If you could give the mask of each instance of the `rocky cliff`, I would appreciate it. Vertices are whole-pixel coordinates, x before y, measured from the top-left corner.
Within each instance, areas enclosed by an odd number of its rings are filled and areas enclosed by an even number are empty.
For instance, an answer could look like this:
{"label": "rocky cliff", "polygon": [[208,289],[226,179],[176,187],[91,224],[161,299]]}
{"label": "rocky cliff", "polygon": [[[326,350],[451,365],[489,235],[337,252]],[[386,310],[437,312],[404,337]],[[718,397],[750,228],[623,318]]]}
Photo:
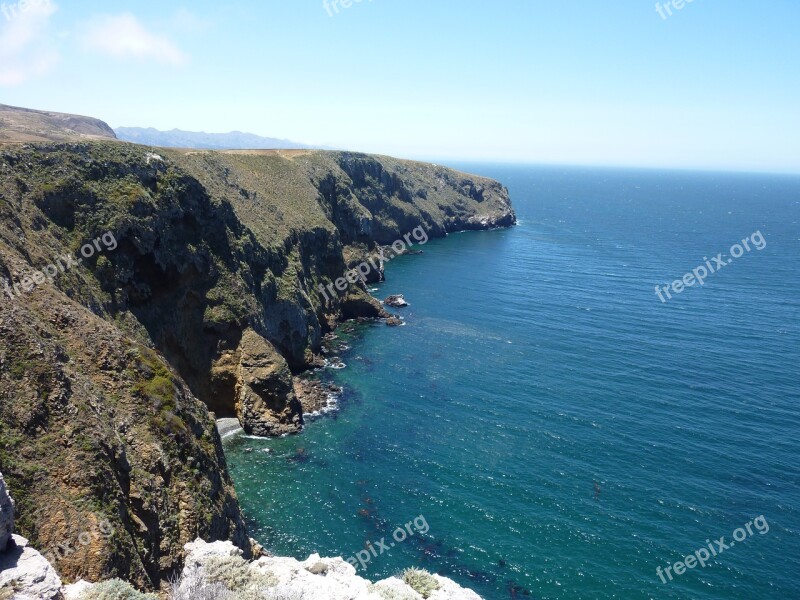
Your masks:
{"label": "rocky cliff", "polygon": [[302,410],[291,377],[319,362],[323,336],[344,318],[383,316],[383,309],[358,281],[339,294],[326,294],[323,286],[344,276],[353,265],[420,226],[432,238],[458,230],[510,226],[516,221],[505,189],[497,182],[426,164],[352,153],[309,151],[212,152],[164,150],[112,141],[0,145],[0,468],[18,504],[16,529],[52,560],[64,580],[124,578],[145,589],[157,588],[182,566],[185,544],[197,538],[232,541],[248,555],[250,547],[213,418],[236,415],[248,431],[263,435],[294,433],[303,427]]}
{"label": "rocky cliff", "polygon": [[15,508],[13,500],[8,493],[4,478],[0,471],[0,553],[5,552],[11,538],[14,528]]}

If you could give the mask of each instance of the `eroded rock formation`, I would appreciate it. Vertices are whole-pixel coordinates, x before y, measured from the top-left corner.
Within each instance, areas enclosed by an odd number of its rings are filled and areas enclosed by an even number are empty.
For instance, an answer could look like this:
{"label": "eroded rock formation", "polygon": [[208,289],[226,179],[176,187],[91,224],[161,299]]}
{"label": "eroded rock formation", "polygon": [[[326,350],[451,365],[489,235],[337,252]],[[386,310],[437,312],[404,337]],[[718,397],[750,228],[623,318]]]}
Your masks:
{"label": "eroded rock formation", "polygon": [[405,299],[405,297],[401,294],[388,296],[384,301],[385,305],[393,307],[400,308],[409,306],[409,303]]}
{"label": "eroded rock formation", "polygon": [[295,394],[292,379],[292,375],[287,362],[271,343],[251,329],[247,329],[244,334],[239,348],[239,363],[237,371],[236,400],[236,413],[246,433],[263,436],[276,436],[299,432],[303,427],[302,407]]}

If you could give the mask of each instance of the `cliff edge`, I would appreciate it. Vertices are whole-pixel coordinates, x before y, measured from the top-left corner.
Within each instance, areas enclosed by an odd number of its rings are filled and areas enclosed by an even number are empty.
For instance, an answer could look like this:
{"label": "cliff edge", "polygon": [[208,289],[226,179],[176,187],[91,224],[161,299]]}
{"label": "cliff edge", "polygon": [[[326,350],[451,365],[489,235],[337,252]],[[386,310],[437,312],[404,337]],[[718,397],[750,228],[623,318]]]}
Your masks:
{"label": "cliff edge", "polygon": [[322,338],[344,318],[383,316],[382,308],[359,280],[337,295],[324,294],[324,285],[341,278],[356,264],[417,228],[434,238],[459,230],[510,226],[516,222],[506,189],[497,182],[432,165],[356,153],[312,151],[213,152],[157,149],[114,141],[0,145],[0,468],[18,504],[17,530],[52,561],[64,581],[122,578],[142,589],[157,589],[182,568],[186,544],[197,538],[231,541],[250,557],[250,546],[213,417],[236,416],[248,430],[267,436],[298,432],[303,426],[302,410],[291,377],[321,361]]}

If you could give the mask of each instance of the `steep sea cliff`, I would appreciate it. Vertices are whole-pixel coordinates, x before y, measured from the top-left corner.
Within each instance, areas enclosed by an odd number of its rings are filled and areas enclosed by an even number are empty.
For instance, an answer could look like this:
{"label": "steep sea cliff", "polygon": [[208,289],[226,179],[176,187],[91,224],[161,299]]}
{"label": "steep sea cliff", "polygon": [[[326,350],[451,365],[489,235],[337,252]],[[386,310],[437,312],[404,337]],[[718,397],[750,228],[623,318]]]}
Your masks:
{"label": "steep sea cliff", "polygon": [[433,165],[354,153],[303,151],[206,152],[156,149],[113,141],[0,145],[0,468],[18,505],[16,530],[53,561],[63,580],[123,578],[144,589],[155,589],[183,566],[184,545],[196,538],[231,541],[250,557],[251,547],[214,424],[214,417],[238,417],[248,431],[271,436],[301,431],[303,408],[295,391],[295,375],[321,362],[322,338],[345,318],[386,316],[360,282],[337,294],[323,294],[324,286],[419,226],[432,238],[463,229],[487,229],[516,223],[506,189],[500,183]]}

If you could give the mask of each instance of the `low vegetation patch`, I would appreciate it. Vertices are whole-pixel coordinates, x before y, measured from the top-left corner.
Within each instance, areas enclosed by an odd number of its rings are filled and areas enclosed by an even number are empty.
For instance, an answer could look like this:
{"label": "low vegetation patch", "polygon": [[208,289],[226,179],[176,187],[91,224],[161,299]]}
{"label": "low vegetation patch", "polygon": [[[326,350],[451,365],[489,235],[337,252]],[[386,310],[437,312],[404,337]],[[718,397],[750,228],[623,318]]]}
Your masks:
{"label": "low vegetation patch", "polygon": [[402,580],[424,598],[429,598],[430,595],[440,587],[438,581],[427,571],[415,568],[411,568],[402,573]]}
{"label": "low vegetation patch", "polygon": [[205,562],[202,569],[186,569],[180,577],[171,584],[170,600],[240,600],[261,600],[270,597],[266,592],[277,585],[277,578],[252,567],[251,563],[238,556],[214,556]]}
{"label": "low vegetation patch", "polygon": [[112,579],[94,585],[80,596],[80,600],[158,600],[157,596],[150,594],[146,594],[139,592],[129,584],[119,579]]}
{"label": "low vegetation patch", "polygon": [[383,600],[416,600],[417,596],[412,593],[405,590],[401,590],[383,585],[370,585],[370,591],[378,595]]}

